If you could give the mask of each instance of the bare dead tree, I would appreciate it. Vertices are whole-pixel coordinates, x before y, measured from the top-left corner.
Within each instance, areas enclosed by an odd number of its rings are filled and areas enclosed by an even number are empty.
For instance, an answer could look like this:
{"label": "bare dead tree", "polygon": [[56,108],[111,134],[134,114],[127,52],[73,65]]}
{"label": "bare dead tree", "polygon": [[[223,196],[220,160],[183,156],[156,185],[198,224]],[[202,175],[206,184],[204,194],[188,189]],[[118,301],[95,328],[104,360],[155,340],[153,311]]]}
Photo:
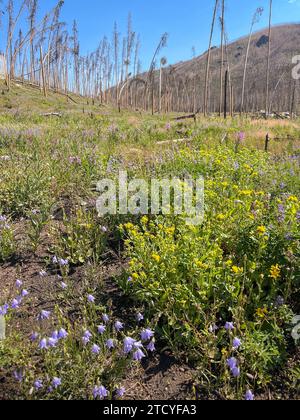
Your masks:
{"label": "bare dead tree", "polygon": [[38,0],[27,0],[27,5],[29,13],[28,20],[29,20],[30,30],[30,63],[31,79],[34,83],[35,79],[35,56],[34,41],[36,26],[36,17],[38,4]]}
{"label": "bare dead tree", "polygon": [[270,64],[271,44],[271,33],[272,13],[272,6],[273,0],[269,0],[269,21],[268,40],[268,48],[267,63],[266,82],[266,99],[265,114],[266,118],[268,118],[269,110],[269,92],[270,72]]}
{"label": "bare dead tree", "polygon": [[160,67],[159,84],[159,113],[163,112],[162,111],[162,84],[163,68],[167,63],[167,59],[166,57],[162,57],[160,61]]}
{"label": "bare dead tree", "polygon": [[207,115],[208,107],[208,101],[209,85],[208,80],[209,82],[210,61],[211,55],[212,40],[214,29],[217,11],[219,0],[215,0],[215,4],[213,13],[213,17],[211,27],[207,57],[206,70],[205,79],[204,100],[204,113],[205,117]]}
{"label": "bare dead tree", "polygon": [[113,40],[114,60],[114,66],[115,80],[116,100],[116,105],[118,102],[119,80],[119,41],[120,35],[118,31],[117,23],[115,21],[114,27],[113,36]]}
{"label": "bare dead tree", "polygon": [[80,47],[78,39],[78,30],[77,23],[74,19],[72,33],[73,49],[72,53],[73,53],[74,66],[75,86],[75,90],[78,94],[80,90],[79,81],[79,63],[80,51]]}
{"label": "bare dead tree", "polygon": [[[151,100],[152,116],[154,113],[154,75],[156,64],[156,60],[159,53],[165,46],[166,48],[168,37],[168,33],[164,33],[161,37],[159,42],[152,59],[148,73],[147,78],[147,85],[146,89],[150,89],[151,95]],[[145,96],[147,92],[145,90]]]}
{"label": "bare dead tree", "polygon": [[245,87],[248,61],[251,43],[252,39],[253,31],[255,24],[259,22],[259,18],[260,18],[262,14],[264,9],[262,8],[257,8],[255,12],[252,19],[248,41],[245,59],[243,77],[242,87],[241,102],[240,113],[242,114],[244,111],[244,107]]}
{"label": "bare dead tree", "polygon": [[224,60],[224,29],[225,9],[225,0],[222,0],[221,9],[220,25],[221,27],[221,53],[220,72],[220,102],[219,111],[219,115],[220,117],[222,112],[223,98],[223,80]]}

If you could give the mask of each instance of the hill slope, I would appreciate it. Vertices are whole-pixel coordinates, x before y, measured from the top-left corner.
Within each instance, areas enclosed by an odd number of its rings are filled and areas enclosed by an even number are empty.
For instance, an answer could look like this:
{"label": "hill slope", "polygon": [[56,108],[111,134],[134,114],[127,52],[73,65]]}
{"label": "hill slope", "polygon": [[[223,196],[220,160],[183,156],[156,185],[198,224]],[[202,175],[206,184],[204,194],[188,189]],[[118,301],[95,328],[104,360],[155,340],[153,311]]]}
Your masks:
{"label": "hill slope", "polygon": [[[291,100],[294,84],[291,73],[293,66],[292,57],[299,54],[300,36],[300,24],[287,24],[273,27],[271,45],[271,64],[270,85],[272,106],[273,110],[282,110],[289,111],[291,107]],[[191,61],[182,62],[168,67],[164,70],[164,102],[170,102],[169,107],[174,110],[193,111],[193,93],[194,83],[196,87],[196,106],[201,108],[204,94],[204,86],[207,52]],[[253,34],[249,56],[246,89],[246,105],[248,110],[264,109],[266,72],[268,45],[268,28]],[[234,108],[239,110],[244,66],[248,40],[248,35],[228,44],[224,72],[229,64],[234,96]],[[220,48],[213,47],[211,57],[210,86],[210,111],[216,111],[219,107],[219,99],[221,52]],[[155,79],[158,86],[158,71]],[[175,97],[179,91],[179,100]],[[295,98],[296,106],[298,101],[297,95]],[[297,83],[297,91],[299,91],[299,84]]]}

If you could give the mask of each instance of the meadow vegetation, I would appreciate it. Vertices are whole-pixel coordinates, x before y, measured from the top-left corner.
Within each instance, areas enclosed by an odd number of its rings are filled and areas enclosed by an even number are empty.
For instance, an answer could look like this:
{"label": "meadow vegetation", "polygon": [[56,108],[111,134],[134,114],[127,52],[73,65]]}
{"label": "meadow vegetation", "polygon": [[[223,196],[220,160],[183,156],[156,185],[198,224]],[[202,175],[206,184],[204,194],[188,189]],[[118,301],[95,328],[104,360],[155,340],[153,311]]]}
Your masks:
{"label": "meadow vegetation", "polygon": [[[183,398],[215,399],[299,398],[299,348],[292,336],[292,318],[299,313],[300,247],[299,225],[300,221],[300,120],[253,120],[247,117],[224,120],[214,116],[177,122],[172,114],[157,116],[124,110],[120,113],[106,106],[84,102],[81,97],[69,104],[64,96],[43,98],[28,87],[12,85],[10,95],[0,97],[0,314],[6,319],[6,338],[0,341],[0,398],[63,399],[128,398],[128,388],[134,388],[134,398],[139,398],[139,387],[128,382],[129,371],[140,372],[147,363],[156,364],[159,356],[167,352],[176,358],[176,363],[189,366],[191,376]],[[118,177],[119,170],[127,170],[130,177],[205,176],[205,220],[200,226],[188,226],[183,216],[109,216],[99,219],[96,209],[96,183],[101,179]],[[271,139],[268,153],[263,149],[267,132]],[[50,109],[61,113],[61,117],[42,115]],[[179,143],[159,143],[176,139],[187,139]],[[153,396],[148,388],[148,399]]]}

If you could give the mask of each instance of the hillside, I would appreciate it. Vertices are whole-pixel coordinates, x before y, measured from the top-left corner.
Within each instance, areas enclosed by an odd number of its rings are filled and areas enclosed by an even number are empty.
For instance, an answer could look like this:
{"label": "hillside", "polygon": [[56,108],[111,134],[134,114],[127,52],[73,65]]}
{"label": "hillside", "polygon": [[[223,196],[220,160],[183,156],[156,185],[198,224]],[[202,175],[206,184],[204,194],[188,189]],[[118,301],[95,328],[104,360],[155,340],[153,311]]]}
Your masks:
{"label": "hillside", "polygon": [[[292,56],[299,54],[300,32],[300,24],[287,24],[272,28],[270,85],[272,109],[276,111],[290,111],[292,93],[294,89],[294,81],[291,76],[292,65]],[[193,111],[193,93],[194,83],[196,87],[196,108],[202,108],[207,52],[192,60],[183,62],[167,67],[164,71],[163,84],[164,98],[168,108],[184,111]],[[268,48],[268,28],[254,34],[252,39],[249,56],[246,89],[246,106],[248,111],[264,109],[266,72],[266,64]],[[228,44],[225,66],[229,65],[233,90],[235,111],[239,110],[244,65],[248,39],[248,35]],[[213,46],[211,58],[210,87],[210,111],[217,111],[219,106],[219,100],[221,49]],[[297,82],[295,102],[297,106],[299,100],[299,85]],[[158,86],[158,71],[155,79]],[[179,100],[176,98],[179,92]]]}

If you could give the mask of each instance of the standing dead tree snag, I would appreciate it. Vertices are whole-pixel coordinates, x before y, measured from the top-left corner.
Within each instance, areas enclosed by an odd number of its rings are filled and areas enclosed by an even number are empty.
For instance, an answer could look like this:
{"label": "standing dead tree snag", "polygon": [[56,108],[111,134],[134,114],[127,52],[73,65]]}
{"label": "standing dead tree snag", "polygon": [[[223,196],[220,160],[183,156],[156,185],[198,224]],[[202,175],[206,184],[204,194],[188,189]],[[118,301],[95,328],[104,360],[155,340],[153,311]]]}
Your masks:
{"label": "standing dead tree snag", "polygon": [[208,111],[208,100],[209,84],[209,80],[210,62],[211,56],[212,40],[214,29],[217,12],[218,4],[219,4],[219,0],[215,0],[215,4],[213,13],[213,17],[211,27],[208,50],[207,55],[206,71],[205,78],[204,99],[204,116],[206,116]]}
{"label": "standing dead tree snag", "polygon": [[162,85],[163,67],[167,64],[167,60],[166,57],[162,57],[160,61],[160,67],[159,84],[159,113],[163,112],[162,111]]}
{"label": "standing dead tree snag", "polygon": [[221,13],[220,21],[221,29],[221,53],[220,72],[220,99],[219,112],[219,116],[221,116],[222,111],[223,91],[223,80],[224,60],[224,29],[225,9],[225,0],[222,0]]}
{"label": "standing dead tree snag", "polygon": [[242,114],[244,111],[245,87],[247,71],[248,61],[251,43],[253,32],[253,31],[255,24],[259,22],[259,19],[263,12],[263,8],[258,8],[255,12],[251,23],[250,32],[249,34],[247,47],[244,66],[243,78],[242,87],[241,102],[240,113]]}
{"label": "standing dead tree snag", "polygon": [[267,119],[270,111],[269,106],[269,94],[270,74],[270,65],[271,45],[271,33],[272,13],[272,6],[273,0],[269,0],[269,22],[268,41],[268,46],[267,65],[266,84],[266,101],[265,112],[265,116]]}
{"label": "standing dead tree snag", "polygon": [[156,63],[156,59],[158,55],[162,48],[164,48],[167,44],[168,37],[168,33],[164,33],[161,37],[160,41],[155,51],[154,55],[152,59],[148,73],[146,86],[145,89],[145,97],[148,89],[149,90],[150,89],[151,100],[152,116],[154,113],[154,80]]}

